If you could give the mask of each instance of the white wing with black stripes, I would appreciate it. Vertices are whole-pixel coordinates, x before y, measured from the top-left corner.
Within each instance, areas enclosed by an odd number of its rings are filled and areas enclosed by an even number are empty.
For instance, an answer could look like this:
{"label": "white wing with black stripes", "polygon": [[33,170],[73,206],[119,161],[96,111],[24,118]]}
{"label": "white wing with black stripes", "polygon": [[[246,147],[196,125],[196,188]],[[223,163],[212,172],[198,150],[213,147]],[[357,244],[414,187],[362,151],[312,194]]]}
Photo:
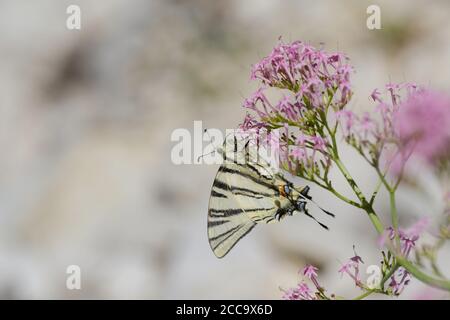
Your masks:
{"label": "white wing with black stripes", "polygon": [[[308,195],[309,187],[296,188],[279,173],[274,173],[268,162],[258,156],[255,150],[240,151],[235,140],[231,151],[226,149],[222,153],[224,161],[217,173],[212,187],[208,212],[208,237],[210,245],[215,255],[220,258],[224,257],[233,247],[259,223],[270,223],[279,220],[287,215],[292,215],[298,212],[302,212],[311,217],[306,208],[306,202],[312,199]],[[327,227],[320,223],[323,227]]]}
{"label": "white wing with black stripes", "polygon": [[[277,212],[279,208],[274,201],[279,195],[279,190],[276,184],[279,177],[273,174],[265,161],[260,160],[258,164],[252,161],[255,157],[253,150],[244,152],[237,151],[237,142],[228,145],[232,147],[223,151],[224,164],[220,167],[213,184],[209,203],[208,218],[208,236],[211,247],[216,256],[220,258],[226,255],[238,241],[250,232],[260,222],[268,223],[275,220]],[[283,200],[284,205],[288,204],[288,200]]]}
{"label": "white wing with black stripes", "polygon": [[260,222],[268,222],[274,218],[278,208],[274,204],[273,198],[277,196],[277,191],[273,182],[266,178],[261,178],[254,172],[249,169],[249,165],[241,165],[233,163],[221,165],[214,181],[209,202],[208,219],[208,236],[211,247],[217,257],[222,257],[226,255],[239,240],[247,234]]}

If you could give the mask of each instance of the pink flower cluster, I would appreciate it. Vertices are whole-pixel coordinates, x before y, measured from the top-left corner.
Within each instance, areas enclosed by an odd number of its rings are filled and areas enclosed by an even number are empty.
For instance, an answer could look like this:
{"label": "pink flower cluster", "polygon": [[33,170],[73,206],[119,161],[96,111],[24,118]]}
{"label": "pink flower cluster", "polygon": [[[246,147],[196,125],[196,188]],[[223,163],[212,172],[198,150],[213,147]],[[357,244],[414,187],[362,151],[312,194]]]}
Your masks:
{"label": "pink flower cluster", "polygon": [[393,119],[399,108],[399,103],[402,97],[406,93],[408,97],[419,90],[418,86],[410,83],[398,84],[388,83],[383,94],[388,96],[388,99],[383,99],[379,89],[375,89],[370,96],[377,105],[373,113],[365,112],[360,116],[352,111],[347,109],[336,112],[336,119],[340,124],[345,138],[359,145],[379,144],[381,148],[385,142],[392,142],[395,137],[395,132],[393,123]]}
{"label": "pink flower cluster", "polygon": [[285,300],[315,300],[315,298],[313,294],[313,292],[306,283],[306,282],[302,281],[301,280],[296,287],[287,289],[288,290],[284,290],[284,293],[282,297]]}
{"label": "pink flower cluster", "polygon": [[[401,252],[404,257],[407,258],[414,247],[416,242],[419,238],[422,233],[426,230],[429,225],[429,218],[422,218],[417,221],[414,225],[407,229],[400,228],[398,231],[399,239],[400,237]],[[393,240],[395,236],[395,230],[391,227],[389,227],[384,234],[380,237],[378,245],[383,248],[387,240]]]}
{"label": "pink flower cluster", "polygon": [[[288,300],[316,300],[317,296],[304,280],[301,280],[296,287],[287,289],[289,290],[284,290],[283,299]],[[312,282],[318,292],[323,292],[323,288],[320,285],[318,281],[318,276],[317,274],[318,268],[312,265],[308,265],[298,272],[302,274]]]}
{"label": "pink flower cluster", "polygon": [[315,136],[308,136],[302,133],[299,133],[296,138],[295,145],[290,148],[289,154],[292,158],[293,162],[305,168],[311,168],[318,161],[324,161],[327,163],[331,162],[328,154],[327,149],[328,142],[323,138],[317,135]]}
{"label": "pink flower cluster", "polygon": [[[337,110],[347,104],[352,94],[350,80],[350,75],[353,69],[347,62],[347,58],[342,53],[328,53],[321,49],[317,49],[312,46],[299,41],[288,44],[281,43],[273,49],[270,55],[264,58],[252,67],[251,79],[261,81],[262,86],[248,98],[244,102],[244,107],[254,111],[262,121],[272,118],[281,117],[286,120],[302,122],[306,110],[331,106]],[[290,95],[284,95],[277,103],[271,103],[264,93],[269,86],[290,91]],[[247,121],[246,128],[251,123]],[[251,125],[258,125],[257,122]]]}
{"label": "pink flower cluster", "polygon": [[300,41],[296,41],[289,44],[282,43],[273,49],[269,56],[266,57],[252,67],[251,80],[260,80],[264,85],[286,89],[295,92],[297,100],[301,101],[304,96],[312,107],[323,107],[323,94],[328,91],[339,91],[339,98],[342,105],[346,104],[351,95],[350,76],[353,68],[347,63],[347,59],[342,53],[328,53],[321,49],[317,49]]}
{"label": "pink flower cluster", "polygon": [[[408,257],[415,246],[417,241],[422,233],[425,231],[429,224],[429,218],[424,218],[417,221],[414,225],[407,229],[399,229],[398,233],[400,241],[400,250],[403,257],[408,258]],[[409,283],[411,278],[409,272],[402,267],[400,267],[391,277],[388,285],[392,290],[393,294],[399,295]],[[380,239],[379,246],[384,246],[386,239],[394,240],[395,234],[395,230],[391,227],[389,227],[384,235]]]}
{"label": "pink flower cluster", "polygon": [[[330,167],[331,162],[327,150],[330,144],[327,137],[323,136],[323,120],[329,109],[336,111],[341,110],[348,102],[352,94],[350,80],[350,75],[353,71],[352,67],[347,63],[347,58],[341,53],[329,53],[299,41],[286,44],[281,42],[269,55],[253,66],[250,79],[261,81],[261,87],[244,101],[244,107],[249,110],[241,126],[243,130],[263,129],[269,132],[279,129],[284,130],[279,145],[281,160],[292,173],[301,174],[306,171],[306,175],[310,176],[319,171],[319,163],[322,168]],[[266,96],[266,92],[270,87],[283,90],[281,97],[278,101],[273,102]]]}
{"label": "pink flower cluster", "polygon": [[[379,90],[375,89],[371,95],[372,100],[378,104],[372,113],[365,112],[361,117],[349,110],[345,109],[336,112],[336,117],[341,126],[343,134],[347,141],[360,150],[368,150],[372,157],[373,162],[378,161],[383,151],[387,150],[391,152],[384,155],[394,172],[398,171],[412,155],[432,164],[443,158],[450,158],[450,96],[423,88],[411,83],[397,84],[388,83],[383,93],[388,99],[383,98]],[[388,148],[389,145],[394,146],[394,150]]]}

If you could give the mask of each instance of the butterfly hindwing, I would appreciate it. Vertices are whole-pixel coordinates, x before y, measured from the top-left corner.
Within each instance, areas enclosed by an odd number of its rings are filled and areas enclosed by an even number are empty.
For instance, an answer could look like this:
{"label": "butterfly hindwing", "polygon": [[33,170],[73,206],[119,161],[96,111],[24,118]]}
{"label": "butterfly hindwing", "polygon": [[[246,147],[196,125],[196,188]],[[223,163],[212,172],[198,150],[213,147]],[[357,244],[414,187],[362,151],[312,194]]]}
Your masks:
{"label": "butterfly hindwing", "polygon": [[250,232],[256,224],[247,214],[240,205],[233,193],[233,186],[230,185],[227,179],[227,173],[222,170],[225,165],[222,165],[217,174],[213,185],[209,202],[208,217],[208,237],[211,248],[216,256],[220,258],[226,255],[240,239]]}
{"label": "butterfly hindwing", "polygon": [[[228,161],[220,167],[215,179],[212,189],[209,205],[208,220],[208,234],[210,245],[216,256],[221,257],[227,254],[236,243],[253,229],[257,223],[268,223],[276,221],[276,214],[281,207],[289,205],[289,200],[280,198],[276,182],[286,183],[279,175],[271,176],[267,168],[256,163],[252,163],[240,164],[236,162]],[[277,206],[275,199],[280,199]]]}

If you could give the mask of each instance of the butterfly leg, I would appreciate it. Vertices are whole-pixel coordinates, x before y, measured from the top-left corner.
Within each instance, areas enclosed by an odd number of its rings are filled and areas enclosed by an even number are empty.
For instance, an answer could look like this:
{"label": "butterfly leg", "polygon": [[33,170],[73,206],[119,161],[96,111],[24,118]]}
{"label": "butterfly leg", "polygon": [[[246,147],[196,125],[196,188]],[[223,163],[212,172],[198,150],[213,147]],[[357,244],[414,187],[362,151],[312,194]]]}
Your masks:
{"label": "butterfly leg", "polygon": [[276,213],[275,216],[275,218],[279,221],[284,218],[287,214],[289,214],[289,212],[288,212],[284,209],[283,208],[279,208]]}

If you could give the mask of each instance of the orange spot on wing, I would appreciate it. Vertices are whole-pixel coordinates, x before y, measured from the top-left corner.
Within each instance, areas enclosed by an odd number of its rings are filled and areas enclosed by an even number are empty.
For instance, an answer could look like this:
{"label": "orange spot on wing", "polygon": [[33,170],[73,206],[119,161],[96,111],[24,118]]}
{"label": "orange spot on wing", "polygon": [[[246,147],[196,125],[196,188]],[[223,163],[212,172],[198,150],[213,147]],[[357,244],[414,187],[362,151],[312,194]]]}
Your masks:
{"label": "orange spot on wing", "polygon": [[286,197],[286,194],[284,189],[284,185],[279,185],[278,188],[279,192],[281,196]]}

